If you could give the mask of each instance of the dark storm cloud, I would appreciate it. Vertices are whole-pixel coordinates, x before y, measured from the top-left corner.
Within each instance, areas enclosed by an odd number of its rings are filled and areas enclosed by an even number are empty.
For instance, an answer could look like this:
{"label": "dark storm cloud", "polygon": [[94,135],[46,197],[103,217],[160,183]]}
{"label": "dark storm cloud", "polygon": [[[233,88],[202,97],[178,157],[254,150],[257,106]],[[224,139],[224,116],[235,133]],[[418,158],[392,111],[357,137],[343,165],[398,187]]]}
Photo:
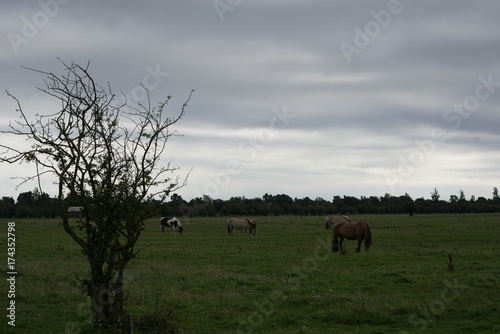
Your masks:
{"label": "dark storm cloud", "polygon": [[[68,62],[91,63],[90,70],[101,84],[110,83],[115,92],[123,92],[131,103],[140,103],[139,84],[145,82],[154,86],[151,93],[155,101],[172,94],[171,112],[179,109],[192,88],[196,90],[179,130],[186,136],[174,139],[170,153],[184,169],[193,167],[192,180],[182,195],[188,198],[218,186],[217,196],[260,196],[266,192],[289,193],[293,196],[330,197],[337,194],[362,195],[381,195],[388,191],[426,197],[434,187],[448,191],[462,181],[477,195],[488,195],[499,176],[491,169],[499,122],[496,109],[500,102],[499,27],[500,2],[492,1],[452,1],[430,2],[403,0],[359,2],[343,1],[169,1],[94,1],[42,0],[36,3],[16,2],[2,3],[0,70],[2,74],[2,87],[23,98],[26,107],[49,108],[49,104],[33,87],[43,85],[42,77],[22,69],[18,65],[60,72],[61,66],[56,57]],[[432,142],[436,148],[420,163],[414,165],[415,173],[402,176],[394,188],[388,184],[386,174],[396,173],[402,162],[416,156],[420,149],[416,142]],[[11,102],[2,95],[0,99],[3,124],[15,117]],[[447,161],[463,161],[466,167],[442,174]],[[276,110],[292,116],[275,128]],[[227,162],[235,160],[241,167],[238,173],[228,173]],[[347,56],[341,46],[348,44],[357,51]],[[476,171],[490,178],[477,178],[475,183],[466,183],[476,175]],[[477,97],[477,86],[489,80],[491,85],[480,89]],[[434,135],[439,129],[447,136],[438,140]],[[230,175],[228,184],[221,181],[223,175]],[[299,180],[291,186],[289,179]],[[261,184],[253,180],[268,180]]]}

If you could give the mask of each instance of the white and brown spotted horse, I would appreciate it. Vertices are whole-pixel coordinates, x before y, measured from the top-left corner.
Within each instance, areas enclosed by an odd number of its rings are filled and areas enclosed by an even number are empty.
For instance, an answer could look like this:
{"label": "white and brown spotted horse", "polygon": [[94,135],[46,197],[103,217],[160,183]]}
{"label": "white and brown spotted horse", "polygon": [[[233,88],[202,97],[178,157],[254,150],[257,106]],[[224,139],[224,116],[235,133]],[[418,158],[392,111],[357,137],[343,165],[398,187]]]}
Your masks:
{"label": "white and brown spotted horse", "polygon": [[160,226],[161,232],[165,232],[165,227],[171,227],[173,235],[174,234],[175,234],[177,227],[179,230],[179,232],[182,236],[184,229],[179,219],[175,217],[162,217],[160,220]]}

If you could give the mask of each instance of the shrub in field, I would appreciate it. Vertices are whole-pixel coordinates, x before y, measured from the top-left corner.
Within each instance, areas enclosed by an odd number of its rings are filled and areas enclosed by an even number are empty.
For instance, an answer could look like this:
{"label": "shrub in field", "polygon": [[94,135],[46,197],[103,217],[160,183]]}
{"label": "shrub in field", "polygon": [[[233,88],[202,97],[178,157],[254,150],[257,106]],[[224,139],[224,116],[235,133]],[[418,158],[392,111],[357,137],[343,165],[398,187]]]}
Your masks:
{"label": "shrub in field", "polygon": [[138,329],[147,329],[149,333],[164,334],[171,334],[178,333],[178,329],[176,323],[178,319],[177,313],[171,308],[165,305],[160,306],[156,306],[155,310],[151,313],[145,314],[136,320],[134,322],[134,326]]}

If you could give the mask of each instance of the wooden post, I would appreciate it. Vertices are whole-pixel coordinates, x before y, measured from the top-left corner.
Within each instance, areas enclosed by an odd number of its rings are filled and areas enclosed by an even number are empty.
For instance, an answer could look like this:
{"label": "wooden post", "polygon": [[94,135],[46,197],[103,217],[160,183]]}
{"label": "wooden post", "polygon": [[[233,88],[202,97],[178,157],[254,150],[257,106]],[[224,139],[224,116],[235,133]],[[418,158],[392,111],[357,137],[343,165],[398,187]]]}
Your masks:
{"label": "wooden post", "polygon": [[126,320],[123,328],[122,331],[123,334],[133,334],[133,316],[131,315],[127,315],[126,318]]}
{"label": "wooden post", "polygon": [[455,270],[455,268],[452,262],[452,256],[450,253],[448,256],[449,260],[447,270],[451,272],[454,272]]}

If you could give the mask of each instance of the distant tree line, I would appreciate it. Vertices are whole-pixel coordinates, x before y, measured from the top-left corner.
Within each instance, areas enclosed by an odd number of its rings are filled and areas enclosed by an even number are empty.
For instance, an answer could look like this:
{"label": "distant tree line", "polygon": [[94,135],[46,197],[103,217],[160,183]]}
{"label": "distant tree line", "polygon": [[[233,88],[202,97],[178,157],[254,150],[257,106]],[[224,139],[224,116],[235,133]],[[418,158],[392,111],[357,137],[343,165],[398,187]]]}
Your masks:
{"label": "distant tree line", "polygon": [[48,194],[41,192],[35,187],[35,190],[18,194],[17,201],[16,201],[11,197],[2,197],[0,201],[0,217],[5,218],[13,218],[40,217],[53,218],[59,215],[59,206],[57,198],[51,198]]}
{"label": "distant tree line", "polygon": [[[187,201],[177,194],[173,194],[168,202],[161,203],[157,202],[155,206],[158,216],[245,216],[312,215],[317,216],[335,214],[351,215],[356,214],[411,214],[452,213],[489,213],[500,212],[500,198],[497,187],[494,187],[491,198],[471,196],[468,200],[461,189],[456,195],[451,195],[448,200],[442,200],[437,189],[432,190],[430,199],[421,198],[413,199],[407,194],[400,196],[393,196],[389,194],[382,196],[363,196],[359,198],[351,196],[334,196],[330,201],[319,197],[314,199],[308,197],[302,198],[293,198],[285,194],[274,195],[266,193],[260,198],[231,197],[229,200],[213,199],[207,196],[195,198]],[[21,193],[15,201],[13,197],[3,197],[0,201],[0,217],[7,218],[43,217],[53,218],[59,215],[57,200],[35,188],[33,191]],[[67,196],[72,205],[78,205],[74,198]]]}

